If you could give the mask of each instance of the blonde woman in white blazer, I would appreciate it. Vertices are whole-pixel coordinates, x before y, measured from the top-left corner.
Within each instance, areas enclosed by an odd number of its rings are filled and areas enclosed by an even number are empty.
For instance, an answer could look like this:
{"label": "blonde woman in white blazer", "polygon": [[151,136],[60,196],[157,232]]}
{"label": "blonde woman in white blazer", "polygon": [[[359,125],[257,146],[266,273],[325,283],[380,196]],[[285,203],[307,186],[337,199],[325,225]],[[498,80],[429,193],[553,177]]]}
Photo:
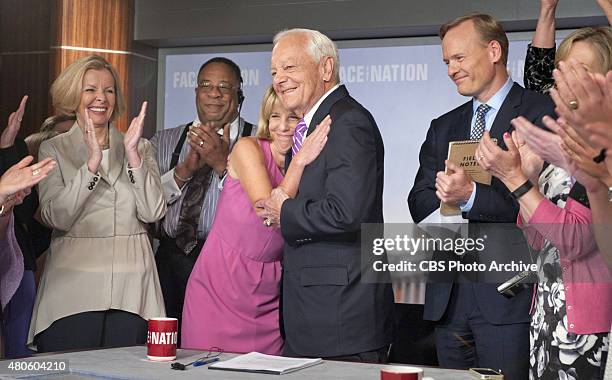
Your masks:
{"label": "blonde woman in white blazer", "polygon": [[146,225],[163,218],[165,206],[159,172],[150,143],[141,138],[146,107],[144,102],[139,116],[134,119],[125,135],[111,124],[124,108],[116,71],[103,57],[89,56],[77,60],[62,72],[51,88],[54,106],[59,114],[76,115],[76,122],[69,131],[44,142],[40,145],[39,158],[53,157],[58,166],[39,185],[41,217],[44,223],[53,228],[53,235],[33,312],[28,342],[42,352],[99,347],[125,346],[145,343],[148,318],[165,316],[164,305]]}

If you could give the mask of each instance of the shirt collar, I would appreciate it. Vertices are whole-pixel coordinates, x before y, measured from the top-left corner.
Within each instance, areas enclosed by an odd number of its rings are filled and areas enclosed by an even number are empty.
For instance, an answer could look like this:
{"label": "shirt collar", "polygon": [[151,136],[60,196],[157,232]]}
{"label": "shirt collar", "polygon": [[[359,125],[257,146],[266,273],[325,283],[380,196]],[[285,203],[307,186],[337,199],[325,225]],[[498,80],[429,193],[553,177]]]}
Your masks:
{"label": "shirt collar", "polygon": [[[232,141],[236,139],[238,134],[240,123],[240,119],[238,116],[231,122],[230,127],[230,140]],[[193,126],[197,126],[202,124],[199,119],[199,115],[198,117],[197,114],[192,124]],[[216,132],[221,136],[223,136],[224,131],[222,127]]]}
{"label": "shirt collar", "polygon": [[321,104],[325,99],[327,97],[335,90],[341,85],[337,84],[333,87],[322,96],[317,102],[304,116],[304,120],[307,126],[310,126],[310,123],[315,113]]}
{"label": "shirt collar", "polygon": [[[511,77],[509,77],[505,84],[497,92],[485,103],[495,110],[498,111],[501,107],[512,87],[514,83]],[[483,103],[479,102],[476,98],[473,98],[473,112],[476,112],[477,108]]]}

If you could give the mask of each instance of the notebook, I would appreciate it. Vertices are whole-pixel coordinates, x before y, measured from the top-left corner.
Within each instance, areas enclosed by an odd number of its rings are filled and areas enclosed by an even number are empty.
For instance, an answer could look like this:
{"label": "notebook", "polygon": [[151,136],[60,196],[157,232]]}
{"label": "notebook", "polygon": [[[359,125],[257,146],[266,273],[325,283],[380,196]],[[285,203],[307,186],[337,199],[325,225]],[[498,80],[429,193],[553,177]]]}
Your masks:
{"label": "notebook", "polygon": [[323,362],[321,358],[309,359],[283,357],[264,354],[256,352],[252,352],[247,354],[241,355],[225,361],[218,362],[209,366],[208,369],[248,372],[271,374],[280,375],[303,369]]}
{"label": "notebook", "polygon": [[[466,140],[464,141],[455,141],[449,142],[449,146],[447,159],[452,162],[463,168],[473,181],[490,186],[491,180],[491,174],[481,167],[475,157],[475,152],[480,140]],[[459,207],[455,205],[451,205],[441,202],[440,209],[441,215],[445,216],[460,215],[461,211]],[[492,139],[493,142],[497,143],[497,139]]]}

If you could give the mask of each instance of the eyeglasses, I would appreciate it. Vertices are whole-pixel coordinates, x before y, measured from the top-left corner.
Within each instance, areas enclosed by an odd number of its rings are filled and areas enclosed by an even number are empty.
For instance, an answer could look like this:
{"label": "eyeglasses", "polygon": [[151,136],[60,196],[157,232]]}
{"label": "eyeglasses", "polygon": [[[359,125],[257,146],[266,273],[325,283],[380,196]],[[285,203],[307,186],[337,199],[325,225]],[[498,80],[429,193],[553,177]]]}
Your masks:
{"label": "eyeglasses", "polygon": [[210,347],[205,355],[187,364],[182,364],[178,362],[171,363],[171,369],[178,370],[185,370],[189,366],[193,366],[195,367],[203,365],[209,364],[217,360],[211,360],[219,357],[224,351],[223,349],[215,346],[216,347]]}
{"label": "eyeglasses", "polygon": [[217,88],[221,94],[226,95],[230,94],[234,89],[235,87],[226,82],[222,82],[217,85],[216,85],[209,81],[203,81],[198,84],[197,88],[202,91],[206,93],[208,93],[212,92],[214,88]]}

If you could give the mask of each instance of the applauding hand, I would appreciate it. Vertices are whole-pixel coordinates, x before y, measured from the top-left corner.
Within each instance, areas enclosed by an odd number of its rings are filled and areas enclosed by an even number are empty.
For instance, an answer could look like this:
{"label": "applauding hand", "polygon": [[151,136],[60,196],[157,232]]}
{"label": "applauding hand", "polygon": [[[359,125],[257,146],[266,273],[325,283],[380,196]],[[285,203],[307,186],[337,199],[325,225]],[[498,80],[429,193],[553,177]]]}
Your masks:
{"label": "applauding hand", "polygon": [[0,178],[0,203],[5,202],[7,198],[20,191],[28,189],[40,182],[55,167],[56,163],[53,159],[47,158],[30,166],[33,160],[33,156],[28,156],[9,168]]}
{"label": "applauding hand", "polygon": [[13,145],[16,137],[20,129],[22,120],[25,112],[25,108],[27,101],[28,97],[26,94],[22,99],[18,108],[15,112],[11,113],[9,117],[7,126],[4,130],[0,136],[0,148],[4,149],[9,147]]}
{"label": "applauding hand", "polygon": [[142,105],[139,115],[133,119],[127,131],[124,136],[124,146],[129,165],[133,168],[141,167],[141,159],[138,152],[138,143],[143,134],[144,124],[144,119],[146,115],[147,102],[145,101]]}

